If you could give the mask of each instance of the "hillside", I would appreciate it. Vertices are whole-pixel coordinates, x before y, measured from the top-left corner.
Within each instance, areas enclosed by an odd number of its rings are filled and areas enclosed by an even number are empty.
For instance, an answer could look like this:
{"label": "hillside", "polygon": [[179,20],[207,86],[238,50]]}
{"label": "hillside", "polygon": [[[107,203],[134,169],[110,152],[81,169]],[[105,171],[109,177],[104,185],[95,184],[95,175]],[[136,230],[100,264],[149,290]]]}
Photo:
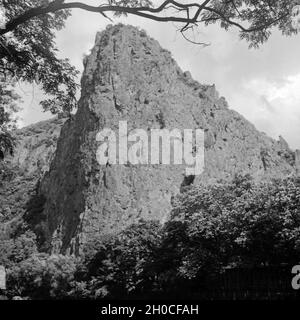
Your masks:
{"label": "hillside", "polygon": [[53,158],[61,128],[66,119],[55,118],[50,120],[37,123],[19,130],[15,133],[16,139],[16,146],[13,157],[8,158],[1,165],[0,198],[0,225],[2,230],[9,231],[9,226],[17,224],[21,219],[25,211],[27,203],[31,197],[35,194],[38,183],[48,169],[50,163]]}

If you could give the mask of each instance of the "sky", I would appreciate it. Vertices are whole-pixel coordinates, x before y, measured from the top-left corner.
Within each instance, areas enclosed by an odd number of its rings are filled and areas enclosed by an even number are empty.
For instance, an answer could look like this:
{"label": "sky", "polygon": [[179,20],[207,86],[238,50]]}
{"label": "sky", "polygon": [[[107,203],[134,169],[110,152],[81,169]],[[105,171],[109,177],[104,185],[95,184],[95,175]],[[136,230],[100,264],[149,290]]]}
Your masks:
{"label": "sky", "polygon": [[[162,47],[169,50],[183,71],[190,71],[194,79],[204,84],[215,84],[220,95],[225,97],[229,104],[230,108],[236,110],[254,124],[257,129],[276,139],[281,135],[293,149],[300,148],[300,36],[286,37],[275,31],[268,42],[258,49],[249,49],[246,41],[240,41],[236,30],[227,31],[221,30],[218,26],[202,27],[189,35],[192,40],[209,43],[208,47],[203,47],[187,42],[178,31],[178,26],[171,23],[161,23],[136,17],[114,19],[114,23],[121,22],[139,27],[145,30],[150,36],[159,41]],[[98,14],[78,10],[74,10],[72,17],[68,20],[65,28],[57,34],[57,42],[60,57],[68,57],[75,66],[81,71],[83,70],[82,60],[84,55],[89,53],[94,43],[96,32],[103,30],[110,22]],[[50,118],[51,114],[42,112],[39,103],[43,95],[37,86],[18,84],[18,90],[23,99],[22,110],[20,114],[20,125],[24,126],[42,120]],[[87,3],[95,4],[98,0],[88,0]]]}

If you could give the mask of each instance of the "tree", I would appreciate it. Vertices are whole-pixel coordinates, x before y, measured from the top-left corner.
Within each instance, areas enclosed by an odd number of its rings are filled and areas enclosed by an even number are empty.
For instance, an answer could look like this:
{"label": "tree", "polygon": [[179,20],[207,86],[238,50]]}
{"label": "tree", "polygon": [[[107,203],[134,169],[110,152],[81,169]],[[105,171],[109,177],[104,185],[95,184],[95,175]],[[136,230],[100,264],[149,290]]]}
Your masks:
{"label": "tree", "polygon": [[14,82],[12,79],[4,78],[0,74],[0,160],[3,160],[5,154],[13,154],[14,140],[11,134],[11,130],[15,128],[15,120],[13,116],[19,109],[17,103],[19,100],[19,96],[15,93],[14,86]]}
{"label": "tree", "polygon": [[[290,177],[282,180],[256,183],[248,177],[237,176],[231,183],[194,187],[179,195],[171,215],[173,219],[167,224],[177,222],[177,228],[171,230],[176,235],[177,245],[172,241],[173,246],[182,247],[182,253],[177,266],[186,277],[195,277],[202,272],[203,264],[213,262],[217,267],[242,266],[278,265],[285,263],[295,264],[298,260],[300,245],[300,213],[299,209],[300,199],[300,182],[299,178]],[[179,232],[185,235],[184,239],[178,236]]]}
{"label": "tree", "polygon": [[18,295],[35,299],[60,299],[68,296],[68,293],[71,289],[71,284],[74,278],[74,275],[78,261],[74,258],[70,256],[56,255],[48,255],[44,253],[37,253],[32,255],[27,259],[11,267],[8,271],[7,279],[8,293],[11,296]]}
{"label": "tree", "polygon": [[1,239],[0,246],[0,265],[4,265],[7,268],[11,268],[16,264],[29,258],[33,254],[37,253],[36,238],[32,231],[27,231],[14,239]]}
{"label": "tree", "polygon": [[53,114],[63,110],[70,112],[76,105],[76,78],[77,72],[74,67],[70,65],[68,59],[60,59],[56,57],[57,49],[55,45],[55,31],[59,30],[64,27],[65,20],[71,13],[66,10],[61,10],[46,14],[34,16],[17,27],[10,29],[10,21],[15,21],[15,18],[23,14],[32,8],[49,4],[49,1],[29,0],[31,1],[8,1],[0,0],[0,13],[2,10],[2,26],[0,38],[0,71],[2,77],[7,77],[31,83],[35,82],[41,85],[47,97],[41,104],[45,110],[50,110]]}
{"label": "tree", "polygon": [[85,261],[86,269],[83,273],[83,279],[78,279],[81,286],[86,281],[89,285],[84,287],[84,292],[88,288],[90,297],[97,298],[108,296],[113,297],[121,297],[133,295],[139,296],[147,292],[151,291],[153,282],[155,276],[156,250],[160,243],[161,237],[161,227],[158,221],[142,221],[131,225],[116,235],[111,235],[97,243],[97,250],[93,245],[94,256],[90,259]]}

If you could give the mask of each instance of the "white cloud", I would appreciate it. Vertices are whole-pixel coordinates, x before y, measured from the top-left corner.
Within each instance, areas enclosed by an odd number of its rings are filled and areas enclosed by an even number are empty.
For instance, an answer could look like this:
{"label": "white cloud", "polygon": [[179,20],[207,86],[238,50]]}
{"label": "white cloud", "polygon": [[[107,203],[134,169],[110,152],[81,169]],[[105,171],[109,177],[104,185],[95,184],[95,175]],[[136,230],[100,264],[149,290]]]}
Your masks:
{"label": "white cloud", "polygon": [[244,115],[252,122],[256,125],[258,129],[264,131],[274,138],[278,138],[280,134],[289,142],[292,148],[300,148],[300,72],[299,74],[285,77],[279,81],[270,81],[265,78],[257,78],[241,84],[240,89],[236,93],[232,93],[231,100],[233,105],[238,107],[234,108]]}
{"label": "white cloud", "polygon": [[288,76],[284,78],[279,82],[274,82],[276,81],[271,82],[265,79],[254,79],[244,86],[256,94],[264,95],[271,102],[281,101],[284,100],[284,103],[290,105],[300,100],[300,74],[295,74],[297,75]]}

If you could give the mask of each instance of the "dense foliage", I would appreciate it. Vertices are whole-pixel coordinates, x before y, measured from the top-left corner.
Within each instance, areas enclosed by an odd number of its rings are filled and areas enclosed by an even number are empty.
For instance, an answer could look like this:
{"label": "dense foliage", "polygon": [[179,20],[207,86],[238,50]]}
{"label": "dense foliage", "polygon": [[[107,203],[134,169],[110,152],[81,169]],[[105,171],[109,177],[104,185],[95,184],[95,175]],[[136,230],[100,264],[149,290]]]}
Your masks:
{"label": "dense foliage", "polygon": [[34,233],[27,231],[13,239],[2,238],[0,244],[0,264],[10,268],[19,263],[29,258],[34,254],[37,253],[36,238]]}
{"label": "dense foliage", "polygon": [[179,266],[184,274],[190,277],[194,277],[201,272],[202,265],[211,259],[214,264],[223,267],[274,265],[278,265],[282,263],[297,263],[300,251],[299,243],[300,237],[300,180],[296,178],[290,178],[268,182],[254,183],[250,178],[246,177],[237,177],[232,183],[207,186],[201,186],[194,188],[179,196],[177,204],[172,213],[172,220],[177,222],[179,226],[173,232],[178,235],[178,231],[184,234],[186,240],[181,244],[188,250],[183,253]]}
{"label": "dense foliage", "polygon": [[[18,80],[31,83],[35,82],[40,84],[48,98],[41,102],[45,110],[49,110],[54,113],[62,110],[71,111],[74,107],[76,103],[76,78],[77,72],[67,59],[59,59],[57,56],[57,49],[55,43],[55,32],[63,28],[65,21],[70,14],[66,9],[52,14],[47,14],[35,17],[12,31],[0,36],[0,73]],[[0,1],[0,10],[3,16],[2,20],[9,21],[13,19],[25,11],[33,7],[41,5],[41,1],[35,0],[17,1],[3,1]],[[42,1],[45,4],[51,1]]]}
{"label": "dense foliage", "polygon": [[65,298],[70,290],[76,268],[76,259],[68,256],[58,255],[50,255],[39,253],[41,254],[34,254],[30,257],[13,266],[8,273],[8,284],[9,288],[12,288],[10,295],[19,295],[36,299]]}
{"label": "dense foliage", "polygon": [[170,220],[164,226],[154,221],[140,221],[117,234],[90,240],[83,249],[83,254],[80,260],[69,256],[41,254],[37,252],[34,236],[28,232],[14,240],[6,240],[0,245],[1,264],[7,265],[9,272],[9,294],[33,298],[84,298],[95,299],[108,297],[112,298],[139,297],[179,296],[184,287],[186,294],[201,293],[220,275],[227,269],[267,267],[293,266],[299,262],[300,246],[300,179],[291,177],[283,180],[255,183],[247,176],[237,176],[232,182],[209,185],[191,186],[185,187],[175,201]]}
{"label": "dense foliage", "polygon": [[14,116],[19,109],[17,104],[21,98],[15,93],[14,87],[15,83],[11,78],[4,78],[0,73],[0,160],[2,160],[6,154],[13,154],[14,140],[11,134],[11,130],[15,129],[16,119]]}

